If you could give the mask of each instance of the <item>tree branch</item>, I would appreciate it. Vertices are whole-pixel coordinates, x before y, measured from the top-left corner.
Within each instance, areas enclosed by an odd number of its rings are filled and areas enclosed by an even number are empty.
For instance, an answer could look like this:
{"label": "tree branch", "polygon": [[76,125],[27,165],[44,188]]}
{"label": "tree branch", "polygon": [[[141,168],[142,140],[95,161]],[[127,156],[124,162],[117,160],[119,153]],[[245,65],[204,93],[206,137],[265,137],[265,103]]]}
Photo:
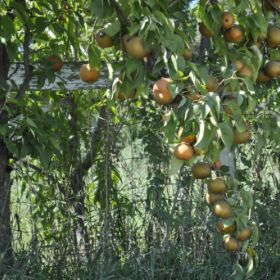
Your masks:
{"label": "tree branch", "polygon": [[82,162],[74,171],[72,176],[72,180],[73,182],[83,177],[90,168],[91,167],[93,162],[97,156],[98,148],[98,143],[100,142],[103,129],[104,129],[106,121],[106,116],[107,112],[105,106],[101,107],[99,118],[97,122],[96,127],[94,131],[91,139],[90,150],[86,155]]}
{"label": "tree branch", "polygon": [[114,8],[119,19],[121,23],[122,34],[126,33],[127,32],[127,28],[129,24],[128,18],[127,17],[119,5],[115,0],[110,0],[111,3]]}

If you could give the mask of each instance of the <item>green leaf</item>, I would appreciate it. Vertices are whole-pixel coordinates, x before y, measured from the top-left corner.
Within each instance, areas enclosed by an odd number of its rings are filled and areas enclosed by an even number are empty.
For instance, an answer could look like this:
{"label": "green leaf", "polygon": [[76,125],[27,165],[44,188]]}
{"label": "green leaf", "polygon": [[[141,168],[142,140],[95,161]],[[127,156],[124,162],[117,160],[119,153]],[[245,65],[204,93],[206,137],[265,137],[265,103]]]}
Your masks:
{"label": "green leaf", "polygon": [[221,137],[225,145],[228,149],[231,149],[233,142],[233,131],[231,126],[226,122],[221,122],[223,123],[218,123],[219,131]]}
{"label": "green leaf", "polygon": [[33,120],[28,117],[27,116],[25,120],[26,122],[30,127],[37,128],[37,126],[34,122]]}
{"label": "green leaf", "polygon": [[5,136],[7,132],[8,126],[7,124],[0,124],[0,134],[3,136]]}
{"label": "green leaf", "polygon": [[204,122],[206,121],[202,120],[200,122],[200,126],[197,141],[195,145],[196,148],[205,149],[209,148],[208,147],[212,141],[216,133],[216,128]]}
{"label": "green leaf", "polygon": [[257,134],[256,138],[255,151],[256,154],[260,153],[265,145],[266,141],[265,142],[265,137],[263,135]]}
{"label": "green leaf", "polygon": [[248,262],[246,269],[246,279],[249,279],[254,275],[255,271],[255,267],[254,258],[252,256],[248,255],[247,254],[248,259],[247,263]]}
{"label": "green leaf", "polygon": [[105,18],[112,15],[114,10],[113,11],[113,7],[110,4],[109,0],[92,0],[91,5],[91,11],[96,17],[101,18]]}
{"label": "green leaf", "polygon": [[237,263],[234,268],[234,270],[230,277],[230,279],[235,280],[241,280],[245,279],[245,274],[243,268],[240,264]]}
{"label": "green leaf", "polygon": [[8,40],[10,40],[12,36],[13,35],[14,35],[16,31],[15,30],[14,23],[10,16],[6,15],[1,17],[1,24],[2,34],[0,34]]}
{"label": "green leaf", "polygon": [[168,123],[163,129],[163,131],[169,143],[174,143],[174,139],[176,134],[177,126],[177,118],[175,114],[173,113]]}
{"label": "green leaf", "polygon": [[19,152],[17,144],[13,143],[11,140],[7,139],[5,139],[4,142],[6,145],[9,151],[10,152],[15,155],[18,156]]}
{"label": "green leaf", "polygon": [[31,22],[29,17],[25,10],[25,9],[24,5],[16,1],[13,1],[11,5],[12,8],[14,8],[16,16],[23,22],[21,23],[28,25],[30,28],[31,26]]}
{"label": "green leaf", "polygon": [[45,149],[41,147],[37,150],[40,150],[39,157],[42,164],[47,167],[49,165],[51,158],[51,154],[48,149]]}
{"label": "green leaf", "polygon": [[257,244],[259,240],[259,230],[256,224],[251,225],[253,226],[253,234],[251,238],[251,243],[254,248]]}
{"label": "green leaf", "polygon": [[257,102],[256,98],[254,98],[250,95],[248,95],[248,103],[247,112],[250,113],[254,112],[255,108],[256,108]]}
{"label": "green leaf", "polygon": [[107,35],[112,37],[119,33],[121,28],[120,22],[119,21],[115,21],[117,22],[107,24],[102,31],[107,34]]}
{"label": "green leaf", "polygon": [[243,190],[240,191],[240,195],[241,195],[244,206],[248,209],[252,208],[254,203],[252,195],[250,192]]}
{"label": "green leaf", "polygon": [[99,69],[100,68],[101,58],[101,53],[98,47],[92,44],[89,48],[88,51],[89,61],[89,65],[90,63],[91,68],[95,68]]}

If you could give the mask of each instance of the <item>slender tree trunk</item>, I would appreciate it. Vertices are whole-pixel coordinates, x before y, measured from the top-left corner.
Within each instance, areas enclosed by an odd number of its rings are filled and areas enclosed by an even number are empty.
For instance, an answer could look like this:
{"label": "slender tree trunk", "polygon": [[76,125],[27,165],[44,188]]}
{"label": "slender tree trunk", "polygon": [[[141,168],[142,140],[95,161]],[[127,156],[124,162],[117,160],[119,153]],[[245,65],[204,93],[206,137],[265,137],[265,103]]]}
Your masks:
{"label": "slender tree trunk", "polygon": [[90,240],[87,225],[86,227],[85,220],[86,209],[85,202],[86,188],[84,178],[87,172],[91,167],[96,158],[98,151],[98,147],[101,139],[105,124],[106,112],[106,107],[101,107],[99,118],[97,121],[96,126],[91,139],[90,150],[83,159],[81,159],[80,150],[80,141],[78,132],[79,130],[77,111],[77,105],[73,97],[70,94],[71,118],[70,128],[73,136],[70,150],[71,154],[71,159],[70,186],[72,194],[71,195],[71,202],[76,220],[74,236],[76,248],[80,255],[90,261],[90,257],[89,246]]}
{"label": "slender tree trunk", "polygon": [[[0,139],[0,277],[1,279],[6,272],[13,264],[12,234],[10,222],[10,205],[11,183],[10,175],[9,158],[9,152],[3,140],[4,139]],[[0,44],[0,105],[2,106],[5,101],[5,96],[6,92],[3,89],[1,84],[7,79],[10,62],[7,54],[6,47],[2,44]],[[0,115],[0,124],[7,124],[7,115],[3,111]]]}
{"label": "slender tree trunk", "polygon": [[10,222],[10,204],[11,184],[8,161],[9,163],[9,154],[7,149],[5,145],[1,139],[0,141],[0,212],[0,271],[0,277],[2,280],[2,277],[9,267],[11,267],[13,263],[12,237],[12,234]]}
{"label": "slender tree trunk", "polygon": [[89,261],[89,254],[88,250],[89,246],[89,236],[87,227],[84,220],[86,207],[85,206],[85,185],[82,176],[78,176],[73,180],[71,182],[71,190],[75,189],[77,191],[76,192],[73,197],[73,204],[74,214],[76,218],[75,229],[75,238],[77,246],[77,248],[81,256]]}
{"label": "slender tree trunk", "polygon": [[79,133],[77,109],[78,105],[75,101],[74,97],[71,93],[69,94],[70,112],[71,118],[70,123],[70,127],[72,138],[70,145],[71,160],[70,163],[71,164],[70,169],[72,173],[70,177],[70,187],[72,191],[71,198],[71,204],[72,204],[75,217],[74,233],[74,237],[76,245],[76,249],[83,258],[88,258],[87,252],[87,248],[89,244],[89,237],[87,228],[84,221],[85,209],[85,192],[84,173],[81,166],[80,141]]}

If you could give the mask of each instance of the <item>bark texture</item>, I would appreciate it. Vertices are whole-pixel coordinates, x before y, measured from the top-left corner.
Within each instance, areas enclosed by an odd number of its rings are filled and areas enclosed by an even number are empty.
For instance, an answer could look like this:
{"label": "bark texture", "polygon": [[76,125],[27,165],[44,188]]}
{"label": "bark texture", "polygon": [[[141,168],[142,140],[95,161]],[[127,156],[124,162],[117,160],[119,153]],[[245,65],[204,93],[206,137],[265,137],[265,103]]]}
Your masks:
{"label": "bark texture", "polygon": [[[10,174],[9,157],[9,153],[4,141],[0,137],[0,278],[2,279],[4,275],[7,271],[13,264],[12,236],[10,221],[10,205],[11,183]],[[8,73],[10,64],[6,48],[3,44],[0,44],[0,105],[2,106],[5,100],[5,96],[4,85],[7,78]],[[0,124],[5,124],[7,121],[7,115],[4,110],[0,114]]]}
{"label": "bark texture", "polygon": [[7,149],[5,145],[1,139],[0,142],[0,212],[0,256],[1,254],[0,261],[1,266],[0,273],[1,277],[9,267],[12,266],[13,261],[12,238],[12,234],[10,222],[10,203],[11,183],[9,169],[9,154]]}

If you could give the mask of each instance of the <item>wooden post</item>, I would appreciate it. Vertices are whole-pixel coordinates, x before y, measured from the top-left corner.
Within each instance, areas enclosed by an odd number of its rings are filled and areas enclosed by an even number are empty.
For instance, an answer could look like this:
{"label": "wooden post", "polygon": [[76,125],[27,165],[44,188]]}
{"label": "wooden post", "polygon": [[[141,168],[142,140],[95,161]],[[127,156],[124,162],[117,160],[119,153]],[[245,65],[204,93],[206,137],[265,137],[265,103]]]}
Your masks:
{"label": "wooden post", "polygon": [[[111,88],[112,84],[112,80],[107,79],[109,75],[105,66],[101,68],[100,73],[101,78],[96,82],[92,84],[85,83],[80,79],[79,72],[81,67],[85,62],[76,62],[70,63],[66,62],[63,66],[60,72],[56,73],[52,72],[50,69],[48,70],[45,65],[37,63],[32,65],[33,70],[32,73],[32,78],[29,84],[28,90],[33,91],[39,90],[41,91],[48,90],[53,91],[66,90],[70,91],[79,90],[83,90],[102,89]],[[21,62],[17,64],[12,64],[10,68],[8,77],[9,77],[8,83],[9,83],[11,91],[17,91],[17,90],[23,82],[25,75],[24,66]],[[45,78],[49,76],[49,79]]]}

